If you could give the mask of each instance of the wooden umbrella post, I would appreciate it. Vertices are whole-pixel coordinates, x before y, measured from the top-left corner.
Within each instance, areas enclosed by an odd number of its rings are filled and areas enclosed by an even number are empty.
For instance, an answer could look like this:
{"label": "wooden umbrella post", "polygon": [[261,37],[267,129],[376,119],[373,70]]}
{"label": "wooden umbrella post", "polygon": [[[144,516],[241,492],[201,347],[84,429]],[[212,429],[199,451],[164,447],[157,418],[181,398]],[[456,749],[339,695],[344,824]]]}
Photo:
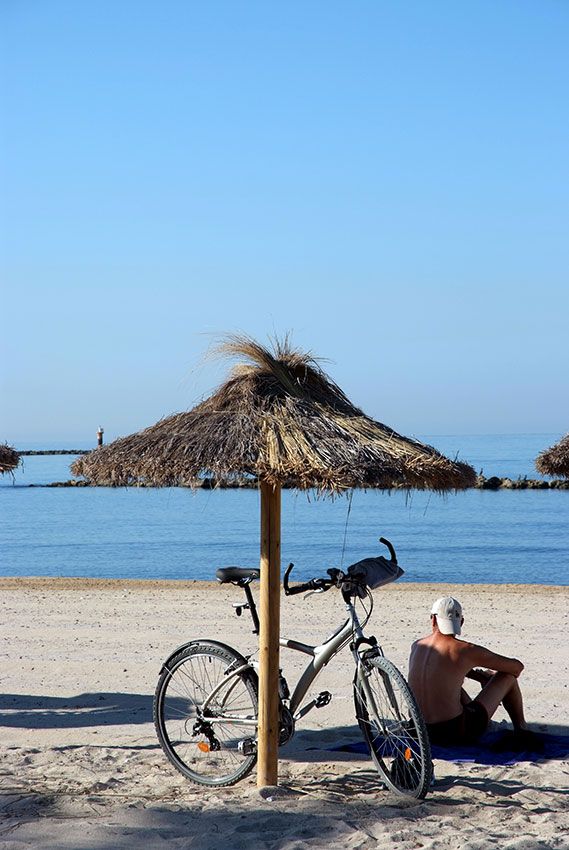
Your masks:
{"label": "wooden umbrella post", "polygon": [[279,673],[280,595],[280,543],[281,487],[260,483],[261,497],[260,620],[259,653],[259,722],[257,783],[259,787],[278,784],[278,748],[279,726],[278,699]]}

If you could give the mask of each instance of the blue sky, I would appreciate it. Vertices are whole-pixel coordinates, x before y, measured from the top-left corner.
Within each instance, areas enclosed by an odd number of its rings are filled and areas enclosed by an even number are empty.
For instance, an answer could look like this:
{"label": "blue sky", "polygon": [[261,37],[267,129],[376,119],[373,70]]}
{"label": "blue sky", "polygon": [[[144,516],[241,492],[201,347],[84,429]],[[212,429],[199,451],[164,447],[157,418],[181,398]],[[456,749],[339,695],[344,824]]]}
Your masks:
{"label": "blue sky", "polygon": [[0,221],[3,304],[0,441],[89,440],[102,423],[108,438],[132,432],[171,412],[188,408],[219,384],[226,368],[201,357],[216,334],[240,329],[261,338],[291,330],[295,342],[330,360],[326,368],[354,401],[371,415],[407,434],[566,432],[569,428],[568,281],[569,5],[561,0],[312,2],[43,2],[7,0],[0,7],[2,100]]}

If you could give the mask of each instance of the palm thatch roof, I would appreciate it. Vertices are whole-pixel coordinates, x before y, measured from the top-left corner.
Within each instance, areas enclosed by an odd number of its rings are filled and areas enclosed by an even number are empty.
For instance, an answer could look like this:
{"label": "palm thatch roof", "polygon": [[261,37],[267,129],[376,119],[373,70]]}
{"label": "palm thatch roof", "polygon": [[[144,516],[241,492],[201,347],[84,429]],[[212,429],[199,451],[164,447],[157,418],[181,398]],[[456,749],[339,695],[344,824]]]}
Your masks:
{"label": "palm thatch roof", "polygon": [[543,474],[551,476],[560,476],[569,478],[569,433],[556,444],[540,453],[537,458],[535,464],[538,471]]}
{"label": "palm thatch roof", "polygon": [[228,483],[245,474],[276,485],[333,492],[355,487],[386,487],[401,486],[442,491],[473,486],[476,472],[466,463],[452,462],[431,447],[401,435],[369,417],[351,403],[311,354],[293,349],[287,339],[273,342],[273,351],[244,336],[230,336],[218,350],[222,355],[241,359],[224,384],[212,395],[189,411],[172,415],[144,430],[97,449],[73,463],[72,472],[100,485],[130,485],[140,483],[156,486],[191,484],[201,475],[212,475],[220,482]]}
{"label": "palm thatch roof", "polygon": [[0,444],[0,474],[11,472],[17,467],[20,461],[20,456],[16,450],[6,444]]}

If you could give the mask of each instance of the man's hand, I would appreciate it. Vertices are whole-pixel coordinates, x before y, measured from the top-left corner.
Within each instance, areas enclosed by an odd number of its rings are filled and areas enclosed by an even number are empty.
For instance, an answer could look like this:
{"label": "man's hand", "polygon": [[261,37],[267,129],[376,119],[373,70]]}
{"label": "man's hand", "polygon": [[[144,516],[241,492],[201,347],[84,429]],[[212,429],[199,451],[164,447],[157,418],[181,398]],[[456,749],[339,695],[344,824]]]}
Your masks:
{"label": "man's hand", "polygon": [[483,686],[487,684],[494,674],[494,672],[487,669],[472,668],[466,675],[465,677],[479,682]]}
{"label": "man's hand", "polygon": [[[496,672],[503,672],[517,677],[522,673],[524,666],[520,660],[497,654],[483,647],[471,644],[468,651],[470,662],[475,673],[472,677],[472,671],[467,675],[480,681],[477,677],[478,672],[485,672],[492,676]],[[486,671],[480,671],[480,667],[486,668]]]}

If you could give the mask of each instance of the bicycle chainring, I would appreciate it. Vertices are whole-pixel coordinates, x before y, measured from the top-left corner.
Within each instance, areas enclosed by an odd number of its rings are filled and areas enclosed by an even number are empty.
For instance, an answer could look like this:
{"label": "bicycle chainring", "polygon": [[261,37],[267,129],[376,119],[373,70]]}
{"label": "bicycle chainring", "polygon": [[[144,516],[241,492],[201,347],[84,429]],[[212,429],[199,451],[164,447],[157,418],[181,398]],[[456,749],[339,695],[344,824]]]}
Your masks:
{"label": "bicycle chainring", "polygon": [[293,737],[295,730],[295,723],[294,718],[290,710],[285,706],[281,704],[280,711],[279,744],[280,747],[285,744]]}

